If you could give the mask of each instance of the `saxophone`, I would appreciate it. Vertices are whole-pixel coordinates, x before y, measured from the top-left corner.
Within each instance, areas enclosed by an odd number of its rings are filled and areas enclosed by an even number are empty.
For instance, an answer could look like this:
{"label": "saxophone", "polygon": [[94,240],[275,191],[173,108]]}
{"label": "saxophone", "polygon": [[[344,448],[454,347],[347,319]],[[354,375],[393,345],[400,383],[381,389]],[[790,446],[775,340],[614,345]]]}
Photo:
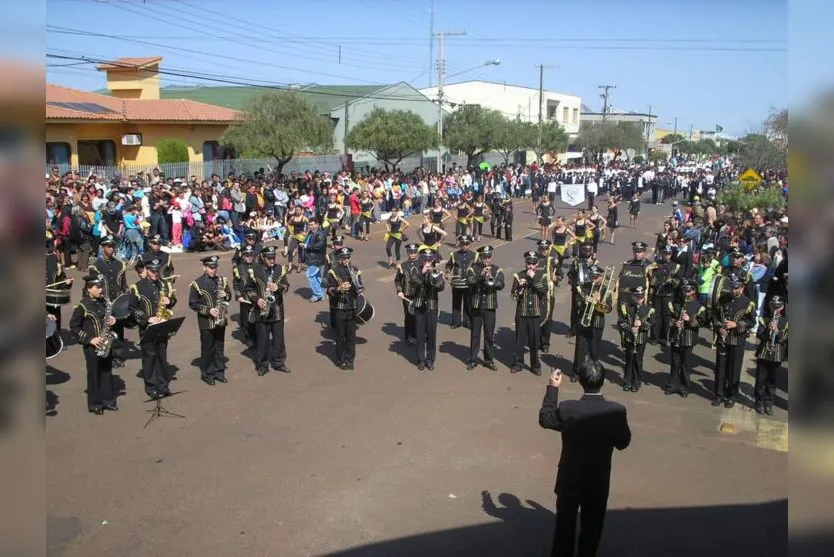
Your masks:
{"label": "saxophone", "polygon": [[105,297],[105,314],[102,322],[103,324],[101,336],[103,343],[101,347],[96,350],[96,356],[100,358],[105,358],[109,356],[111,352],[113,344],[117,337],[116,333],[111,329],[107,322],[112,315],[112,304],[110,300]]}
{"label": "saxophone", "polygon": [[[155,316],[162,321],[168,320],[173,316],[173,312],[164,305],[158,302],[158,306],[157,311]],[[170,294],[174,293],[174,289],[169,292],[167,290],[167,283],[161,282],[162,286],[159,290],[159,296],[160,300],[163,296],[170,298]]]}
{"label": "saxophone", "polygon": [[264,295],[264,299],[266,302],[266,307],[260,310],[259,316],[262,318],[266,318],[270,314],[272,307],[276,300],[275,295],[270,290],[271,285],[275,284],[273,276],[274,267],[270,267],[268,270],[268,275]]}
{"label": "saxophone", "polygon": [[219,277],[217,288],[215,294],[216,305],[215,306],[219,313],[217,317],[212,320],[211,327],[212,329],[224,326],[226,325],[229,305],[229,303],[226,299],[226,294],[225,290],[226,286],[226,281],[224,277]]}

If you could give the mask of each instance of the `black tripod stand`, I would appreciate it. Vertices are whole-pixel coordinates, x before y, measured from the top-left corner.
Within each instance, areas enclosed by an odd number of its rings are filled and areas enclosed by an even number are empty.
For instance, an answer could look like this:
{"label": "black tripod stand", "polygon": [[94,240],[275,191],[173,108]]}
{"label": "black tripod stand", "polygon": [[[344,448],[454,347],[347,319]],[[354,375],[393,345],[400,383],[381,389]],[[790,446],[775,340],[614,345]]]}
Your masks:
{"label": "black tripod stand", "polygon": [[[155,402],[154,407],[145,412],[151,414],[149,418],[143,427],[143,429],[148,427],[156,418],[167,417],[185,419],[186,416],[171,412],[164,407],[161,403],[162,397],[161,394],[144,402]],[[169,396],[172,396],[180,393],[173,393]]]}

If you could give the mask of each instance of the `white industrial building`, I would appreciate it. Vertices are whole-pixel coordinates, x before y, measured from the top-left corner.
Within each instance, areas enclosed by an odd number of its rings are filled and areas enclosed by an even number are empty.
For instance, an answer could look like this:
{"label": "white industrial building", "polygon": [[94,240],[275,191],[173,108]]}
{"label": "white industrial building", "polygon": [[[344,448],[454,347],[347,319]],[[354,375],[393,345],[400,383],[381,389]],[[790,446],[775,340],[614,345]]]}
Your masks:
{"label": "white industrial building", "polygon": [[[509,118],[519,118],[524,121],[538,122],[539,106],[539,90],[535,88],[475,80],[445,85],[443,94],[444,104],[449,103],[453,105],[477,105],[499,111]],[[557,121],[570,136],[578,133],[581,114],[581,97],[563,94],[545,90],[543,94],[542,114],[543,118]],[[436,101],[438,95],[438,87],[433,87],[419,90],[429,98]]]}

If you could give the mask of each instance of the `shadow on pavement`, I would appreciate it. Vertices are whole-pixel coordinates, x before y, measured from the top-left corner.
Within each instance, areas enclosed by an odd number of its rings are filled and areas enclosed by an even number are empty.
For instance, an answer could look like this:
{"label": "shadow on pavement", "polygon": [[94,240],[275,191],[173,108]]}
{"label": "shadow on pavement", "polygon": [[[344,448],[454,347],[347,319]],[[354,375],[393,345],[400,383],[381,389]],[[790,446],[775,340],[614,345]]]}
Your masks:
{"label": "shadow on pavement", "polygon": [[[787,551],[787,499],[765,503],[699,507],[608,510],[598,557],[644,557],[650,555],[684,557],[751,555],[762,557],[785,555]],[[489,523],[433,532],[371,544],[328,554],[343,557],[455,557],[464,556],[493,557],[539,557],[550,553],[554,519],[554,513],[533,501],[522,502],[515,495],[504,493],[498,495],[496,505],[487,491],[482,496],[482,508],[486,514],[496,519]]]}

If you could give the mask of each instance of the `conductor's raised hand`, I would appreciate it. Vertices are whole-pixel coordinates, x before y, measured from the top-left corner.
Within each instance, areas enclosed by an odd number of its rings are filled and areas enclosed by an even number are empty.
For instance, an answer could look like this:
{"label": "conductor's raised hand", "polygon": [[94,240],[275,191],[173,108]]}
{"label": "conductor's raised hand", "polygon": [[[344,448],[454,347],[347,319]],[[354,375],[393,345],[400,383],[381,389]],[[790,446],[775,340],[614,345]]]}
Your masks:
{"label": "conductor's raised hand", "polygon": [[550,386],[558,388],[561,384],[563,376],[561,369],[555,369],[550,375],[548,382]]}

